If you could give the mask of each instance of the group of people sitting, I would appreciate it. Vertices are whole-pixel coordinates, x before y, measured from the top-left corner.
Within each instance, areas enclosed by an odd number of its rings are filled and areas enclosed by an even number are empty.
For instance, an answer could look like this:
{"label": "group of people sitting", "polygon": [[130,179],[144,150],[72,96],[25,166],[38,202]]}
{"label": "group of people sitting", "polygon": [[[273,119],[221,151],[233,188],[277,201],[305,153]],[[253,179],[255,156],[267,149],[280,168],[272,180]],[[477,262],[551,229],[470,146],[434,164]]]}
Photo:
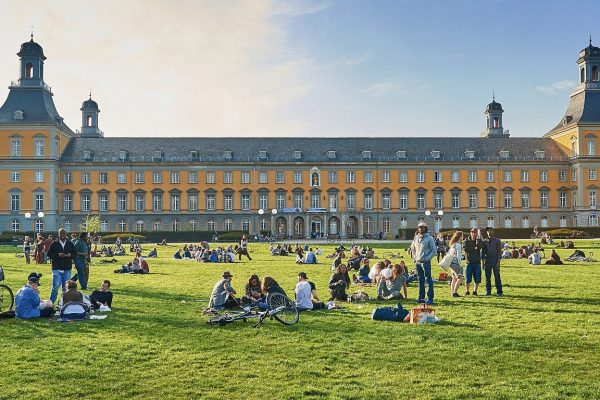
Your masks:
{"label": "group of people sitting", "polygon": [[103,245],[99,251],[96,243],[90,253],[90,257],[109,257],[122,256],[126,255],[125,248],[119,245],[114,247],[110,246]]}
{"label": "group of people sitting", "polygon": [[114,270],[114,273],[118,273],[141,274],[149,274],[149,265],[142,255],[138,252],[134,258],[128,263],[124,265],[119,269]]}
{"label": "group of people sitting", "polygon": [[41,300],[39,289],[42,273],[31,272],[28,277],[28,283],[15,294],[15,318],[28,319],[43,317],[49,317],[55,315],[57,311],[62,320],[80,320],[85,318],[88,312],[92,309],[99,309],[103,306],[108,308],[112,307],[113,293],[109,290],[111,283],[107,280],[103,281],[100,289],[94,290],[88,297],[79,291],[77,286],[77,282],[71,280],[67,281],[56,311],[54,306],[50,300]]}
{"label": "group of people sitting", "polygon": [[518,247],[513,240],[511,245],[504,243],[503,248],[502,254],[502,258],[507,259],[529,259],[531,255],[535,252],[540,253],[544,253],[545,258],[545,253],[544,249],[541,245],[541,243],[536,244],[532,243],[529,246],[525,245]]}
{"label": "group of people sitting", "polygon": [[383,260],[374,264],[371,269],[369,259],[362,259],[360,267],[358,271],[358,276],[353,275],[353,281],[357,284],[371,284],[377,286],[377,298],[381,300],[386,300],[407,298],[407,284],[418,279],[416,269],[409,273],[403,260],[398,264],[392,265],[391,260]]}

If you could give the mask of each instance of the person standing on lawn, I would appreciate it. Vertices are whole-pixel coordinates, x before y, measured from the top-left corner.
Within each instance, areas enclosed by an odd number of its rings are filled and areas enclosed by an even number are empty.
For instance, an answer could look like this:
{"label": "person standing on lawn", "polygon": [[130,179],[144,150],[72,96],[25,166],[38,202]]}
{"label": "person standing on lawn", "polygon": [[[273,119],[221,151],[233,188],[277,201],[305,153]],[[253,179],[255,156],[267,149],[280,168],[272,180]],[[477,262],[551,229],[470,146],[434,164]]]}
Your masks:
{"label": "person standing on lawn", "polygon": [[502,244],[500,240],[494,236],[494,229],[490,227],[486,227],[487,238],[483,240],[484,245],[485,263],[486,291],[486,296],[491,296],[491,276],[493,271],[497,295],[499,297],[503,297],[503,292],[500,271],[500,266],[502,251]]}
{"label": "person standing on lawn", "polygon": [[252,260],[248,252],[247,245],[248,247],[248,240],[246,236],[247,235],[243,235],[240,241],[240,244],[237,250],[237,254],[239,255],[239,260],[241,261],[243,255],[247,256],[250,261]]}
{"label": "person standing on lawn", "polygon": [[469,235],[464,242],[464,249],[467,261],[466,272],[466,290],[465,295],[470,295],[470,286],[472,281],[474,281],[473,295],[477,296],[479,284],[481,283],[481,257],[484,245],[480,236],[478,236],[478,228],[472,228]]}
{"label": "person standing on lawn", "polygon": [[78,278],[81,286],[81,290],[87,290],[87,277],[85,272],[86,262],[87,258],[89,254],[89,249],[87,240],[88,234],[87,232],[83,232],[79,234],[79,239],[74,242],[75,250],[76,248],[77,253],[74,259],[75,266],[77,273]]}
{"label": "person standing on lawn", "polygon": [[66,283],[70,280],[73,260],[77,254],[75,247],[71,241],[67,237],[66,229],[62,228],[58,232],[59,236],[57,240],[52,242],[48,250],[48,258],[52,260],[52,269],[53,277],[51,294],[50,299],[54,305],[58,295],[58,290],[62,285],[63,293],[66,289]]}
{"label": "person standing on lawn", "polygon": [[[433,304],[434,298],[434,292],[433,281],[431,273],[431,261],[437,254],[437,248],[434,239],[428,232],[428,228],[426,222],[420,222],[418,225],[417,232],[412,242],[410,249],[412,257],[415,263],[419,280],[419,293],[418,302],[422,303]],[[425,299],[425,282],[427,282],[428,289],[427,292],[427,299]]]}

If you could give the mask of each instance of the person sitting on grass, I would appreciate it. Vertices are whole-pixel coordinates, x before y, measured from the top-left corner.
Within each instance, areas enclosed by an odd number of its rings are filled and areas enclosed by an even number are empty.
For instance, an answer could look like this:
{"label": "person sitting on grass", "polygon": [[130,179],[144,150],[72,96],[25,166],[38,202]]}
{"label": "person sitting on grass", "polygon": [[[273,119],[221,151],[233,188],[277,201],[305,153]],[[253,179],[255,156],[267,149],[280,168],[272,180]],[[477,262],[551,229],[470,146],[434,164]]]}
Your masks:
{"label": "person sitting on grass", "polygon": [[86,314],[89,309],[88,305],[84,301],[83,293],[77,290],[77,283],[71,280],[67,282],[67,291],[63,292],[59,305],[60,307],[61,317],[66,320],[81,320],[85,318]]}
{"label": "person sitting on grass", "polygon": [[245,293],[241,300],[242,304],[249,305],[257,305],[265,300],[264,296],[261,289],[261,282],[259,279],[258,275],[254,274],[250,276],[247,284],[245,286]]}
{"label": "person sitting on grass", "polygon": [[191,259],[192,257],[191,253],[188,247],[186,247],[188,246],[184,247],[183,259]]}
{"label": "person sitting on grass", "polygon": [[355,283],[362,284],[370,284],[372,281],[369,275],[370,272],[369,259],[365,258],[363,258],[361,262],[361,265],[358,271],[358,276]]}
{"label": "person sitting on grass", "polygon": [[113,293],[109,290],[111,285],[110,280],[104,280],[100,288],[101,289],[94,290],[90,295],[90,301],[93,308],[98,309],[103,305],[105,306],[112,307]]}
{"label": "person sitting on grass", "polygon": [[[383,279],[379,285],[377,293],[377,300],[387,300],[407,298],[407,294],[406,279],[403,273],[403,270],[400,264],[395,264],[391,269],[391,274],[389,278]],[[401,293],[402,289],[404,293],[404,297]]]}
{"label": "person sitting on grass", "polygon": [[342,260],[346,257],[345,256],[344,252],[339,252],[334,259],[333,263],[332,261],[332,265],[331,269],[335,271],[340,264],[342,264]]}
{"label": "person sitting on grass", "polygon": [[149,258],[157,258],[157,250],[155,246],[148,254],[146,257]]}
{"label": "person sitting on grass", "polygon": [[296,299],[296,306],[299,311],[309,311],[313,309],[312,294],[312,289],[310,284],[307,279],[307,276],[305,272],[300,272],[297,277],[298,281],[294,290]]}
{"label": "person sitting on grass", "polygon": [[550,265],[563,265],[563,263],[559,256],[553,248],[551,254],[549,258],[545,263],[545,264]]}
{"label": "person sitting on grass", "polygon": [[383,269],[383,265],[382,262],[376,262],[370,270],[370,271],[368,276],[372,284],[378,285],[380,281],[381,277],[381,270]]}
{"label": "person sitting on grass", "polygon": [[181,260],[183,258],[181,253],[182,251],[182,249],[178,249],[173,255],[173,259]]}
{"label": "person sitting on grass", "polygon": [[350,285],[350,280],[347,268],[345,264],[339,264],[334,273],[331,277],[329,281],[330,296],[330,301],[340,300],[345,302],[347,299],[347,295],[346,291]]}
{"label": "person sitting on grass", "polygon": [[269,276],[265,276],[263,279],[261,290],[264,295],[267,296],[272,293],[279,293],[287,297],[287,295],[284,290],[277,282],[273,277]]}
{"label": "person sitting on grass", "polygon": [[29,319],[41,317],[51,317],[54,313],[54,311],[51,300],[42,301],[39,294],[40,278],[43,275],[33,272],[28,276],[28,283],[15,294],[15,317],[22,319]]}
{"label": "person sitting on grass", "polygon": [[233,308],[239,305],[235,296],[237,292],[232,286],[231,283],[233,276],[228,270],[223,273],[223,278],[216,283],[212,291],[210,299],[207,308],[203,311],[206,313],[214,313],[218,310],[222,310],[226,308]]}
{"label": "person sitting on grass", "polygon": [[306,254],[305,259],[305,263],[308,264],[317,264],[318,262],[316,255],[312,248],[309,248],[308,252]]}
{"label": "person sitting on grass", "polygon": [[297,248],[296,251],[296,258],[295,263],[298,264],[303,264],[304,262],[302,250],[301,248]]}
{"label": "person sitting on grass", "polygon": [[529,264],[536,265],[540,265],[541,263],[541,257],[537,249],[538,248],[535,248],[529,257]]}

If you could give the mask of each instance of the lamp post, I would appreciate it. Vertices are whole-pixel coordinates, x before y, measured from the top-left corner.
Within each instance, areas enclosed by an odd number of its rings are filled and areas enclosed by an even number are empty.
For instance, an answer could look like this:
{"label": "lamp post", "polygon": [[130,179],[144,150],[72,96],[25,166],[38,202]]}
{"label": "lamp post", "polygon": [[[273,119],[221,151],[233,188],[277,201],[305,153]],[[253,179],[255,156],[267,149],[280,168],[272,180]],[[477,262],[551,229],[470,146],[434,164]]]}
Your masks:
{"label": "lamp post", "polygon": [[[271,219],[271,226],[274,227],[275,232],[278,236],[279,234],[279,230],[277,226],[276,225],[275,219],[278,212],[279,211],[275,208],[274,207],[271,211],[272,216]],[[272,234],[273,236],[273,233]]]}
{"label": "lamp post", "polygon": [[[257,238],[261,239],[260,238],[262,237],[260,227],[259,225],[260,223],[258,219],[261,217],[255,217],[257,221],[256,224],[255,229]],[[258,215],[260,216],[264,215],[264,209],[260,208],[258,211]]]}

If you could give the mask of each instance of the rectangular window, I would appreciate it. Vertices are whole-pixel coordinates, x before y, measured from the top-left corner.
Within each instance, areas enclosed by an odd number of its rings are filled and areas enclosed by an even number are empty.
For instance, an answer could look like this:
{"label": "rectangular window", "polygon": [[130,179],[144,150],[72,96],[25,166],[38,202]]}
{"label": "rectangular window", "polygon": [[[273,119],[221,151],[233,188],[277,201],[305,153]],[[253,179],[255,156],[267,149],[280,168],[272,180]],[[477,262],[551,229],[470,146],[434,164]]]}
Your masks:
{"label": "rectangular window", "polygon": [[451,182],[456,183],[460,181],[460,172],[458,171],[452,171],[451,178]]}
{"label": "rectangular window", "polygon": [[521,196],[521,208],[526,209],[528,209],[530,206],[530,202],[529,193],[522,193]]}
{"label": "rectangular window", "polygon": [[171,194],[171,211],[180,211],[180,194]]}
{"label": "rectangular window", "polygon": [[157,212],[161,212],[163,209],[163,199],[162,194],[160,194],[156,193],[158,194],[153,194],[153,211]]}
{"label": "rectangular window", "polygon": [[223,177],[223,179],[224,183],[228,184],[232,184],[233,182],[233,173],[231,172],[224,172]]}
{"label": "rectangular window", "polygon": [[452,202],[451,206],[453,209],[457,209],[460,208],[460,194],[458,193],[452,193]]}
{"label": "rectangular window", "polygon": [[153,182],[154,184],[158,184],[162,183],[162,172],[160,171],[154,171],[153,174]]}
{"label": "rectangular window", "polygon": [[242,171],[241,174],[241,182],[242,184],[246,184],[250,183],[250,173],[247,171]]}
{"label": "rectangular window", "polygon": [[441,209],[443,208],[443,194],[441,193],[434,193],[434,208]]}
{"label": "rectangular window", "polygon": [[276,196],[276,205],[277,209],[281,209],[286,208],[286,195],[283,193],[277,193]]}
{"label": "rectangular window", "polygon": [[390,181],[390,172],[388,171],[382,171],[381,174],[381,182],[384,183],[389,183]]}
{"label": "rectangular window", "polygon": [[11,138],[11,157],[21,157],[22,153],[22,141],[20,137],[15,137],[17,138]]}
{"label": "rectangular window", "polygon": [[264,193],[260,193],[259,196],[259,209],[268,210],[268,195]]}
{"label": "rectangular window", "polygon": [[277,184],[281,184],[285,183],[285,176],[283,171],[277,171],[276,174],[276,182]]}
{"label": "rectangular window", "polygon": [[477,182],[477,172],[475,171],[469,171],[468,176],[468,182],[472,183]]}
{"label": "rectangular window", "polygon": [[487,193],[486,200],[486,206],[488,209],[492,209],[495,208],[495,194],[493,193]]}
{"label": "rectangular window", "polygon": [[337,183],[337,171],[329,171],[328,174],[328,179],[329,183]]}
{"label": "rectangular window", "polygon": [[99,211],[104,212],[108,211],[108,203],[109,199],[108,198],[108,194],[101,194],[99,197]]}
{"label": "rectangular window", "polygon": [[416,198],[417,205],[417,209],[425,209],[425,194],[421,193],[417,193]]}
{"label": "rectangular window", "polygon": [[578,170],[574,169],[572,171],[572,181],[575,182],[577,181],[577,171]]}
{"label": "rectangular window", "polygon": [[400,195],[400,199],[399,208],[402,209],[408,209],[408,194],[406,193],[401,193]]}
{"label": "rectangular window", "polygon": [[138,212],[143,212],[145,208],[145,195],[143,194],[138,193],[136,194],[135,195],[135,210]]}
{"label": "rectangular window", "polygon": [[346,204],[348,210],[354,210],[356,207],[356,197],[354,193],[347,193]]}
{"label": "rectangular window", "polygon": [[[16,183],[20,182],[20,172],[18,171],[12,171],[10,176],[10,180],[12,183]],[[67,183],[66,181],[65,183]]]}
{"label": "rectangular window", "polygon": [[81,210],[84,212],[89,212],[91,208],[91,195],[89,194],[82,194],[81,197]]}
{"label": "rectangular window", "polygon": [[425,182],[425,172],[423,171],[417,171],[417,181],[418,183],[422,183]]}
{"label": "rectangular window", "polygon": [[387,193],[383,193],[385,194],[382,194],[382,209],[387,209],[388,211],[391,207],[391,195]]}
{"label": "rectangular window", "polygon": [[370,210],[373,209],[373,195],[369,193],[365,193],[364,196],[364,207],[366,210]]}
{"label": "rectangular window", "polygon": [[510,193],[505,193],[504,196],[504,208],[509,209],[513,208],[512,207],[512,194]]}
{"label": "rectangular window", "polygon": [[177,171],[172,171],[170,174],[170,183],[175,184],[179,184],[180,182],[180,173]]}
{"label": "rectangular window", "polygon": [[36,139],[35,142],[35,156],[45,156],[45,140],[41,139]]}
{"label": "rectangular window", "polygon": [[367,183],[372,183],[373,181],[373,176],[372,171],[364,171],[364,182]]}
{"label": "rectangular window", "polygon": [[10,206],[10,210],[13,211],[19,211],[21,207],[20,206],[20,194],[11,194],[10,198],[11,198]]}
{"label": "rectangular window", "polygon": [[263,184],[267,184],[268,182],[268,173],[266,172],[260,172],[259,175],[259,183]]}
{"label": "rectangular window", "polygon": [[477,193],[469,193],[469,208],[478,208],[478,200]]}
{"label": "rectangular window", "polygon": [[67,194],[63,196],[63,211],[68,212],[72,211],[72,196],[73,195]]}
{"label": "rectangular window", "polygon": [[242,197],[242,211],[249,211],[250,209],[250,195],[248,194],[243,194]]}
{"label": "rectangular window", "polygon": [[211,171],[207,171],[209,172],[206,172],[206,183],[209,184],[214,184],[215,182],[215,173]]}
{"label": "rectangular window", "polygon": [[108,182],[108,173],[106,172],[100,172],[99,175],[99,183],[102,184],[107,184]]}
{"label": "rectangular window", "polygon": [[82,172],[81,175],[81,183],[84,184],[90,184],[90,173],[88,172]]}
{"label": "rectangular window", "polygon": [[329,194],[329,204],[330,212],[336,212],[338,207],[338,195],[336,194]]}
{"label": "rectangular window", "polygon": [[541,193],[540,194],[540,207],[543,208],[548,208],[548,194],[544,192],[543,192]]}
{"label": "rectangular window", "polygon": [[355,183],[355,175],[354,171],[346,171],[346,182],[349,183]]}
{"label": "rectangular window", "polygon": [[194,193],[192,194],[188,194],[188,210],[191,211],[197,211],[198,209],[198,195]]}
{"label": "rectangular window", "polygon": [[572,200],[573,207],[577,207],[577,192],[573,192],[573,202]]}
{"label": "rectangular window", "polygon": [[138,184],[143,184],[144,182],[144,173],[142,172],[136,172],[135,175],[135,183]]}
{"label": "rectangular window", "polygon": [[559,181],[566,181],[566,171],[564,170],[559,170],[558,173],[558,177]]}
{"label": "rectangular window", "polygon": [[437,183],[442,182],[442,172],[440,171],[434,171],[434,183],[435,181]]}
{"label": "rectangular window", "polygon": [[399,181],[402,183],[407,183],[408,181],[408,172],[406,171],[400,171],[399,176]]}
{"label": "rectangular window", "polygon": [[529,180],[529,172],[525,170],[522,170],[521,173],[521,182],[528,182]]}
{"label": "rectangular window", "polygon": [[188,183],[193,184],[197,184],[198,182],[198,175],[196,171],[189,171],[188,174]]}
{"label": "rectangular window", "polygon": [[38,183],[44,182],[44,171],[42,170],[38,170],[36,171],[35,172],[35,182]]}
{"label": "rectangular window", "polygon": [[489,170],[487,171],[486,172],[486,182],[494,182],[495,180],[495,172],[493,170]]}
{"label": "rectangular window", "polygon": [[540,170],[539,174],[540,178],[540,182],[548,182],[549,178],[548,177],[548,171],[544,170]]}
{"label": "rectangular window", "polygon": [[297,193],[293,195],[294,205],[293,203],[294,208],[302,209],[303,207],[303,194],[301,193]]}
{"label": "rectangular window", "polygon": [[320,208],[320,194],[316,193],[318,194],[311,194],[311,208]]}
{"label": "rectangular window", "polygon": [[71,184],[72,182],[72,173],[70,172],[65,172],[63,175],[63,183],[67,184]]}
{"label": "rectangular window", "polygon": [[567,206],[567,196],[566,192],[560,192],[559,195],[559,207],[564,208],[568,207]]}
{"label": "rectangular window", "polygon": [[503,172],[503,181],[506,182],[512,182],[512,171],[506,170],[504,171]]}
{"label": "rectangular window", "polygon": [[215,195],[213,194],[207,194],[206,197],[206,207],[207,211],[214,211],[215,209]]}
{"label": "rectangular window", "polygon": [[596,169],[588,169],[588,180],[596,180]]}
{"label": "rectangular window", "polygon": [[231,194],[225,194],[224,197],[224,210],[229,211],[231,211],[233,208],[233,195]]}
{"label": "rectangular window", "polygon": [[118,194],[117,195],[117,211],[122,212],[126,212],[127,210],[127,194],[120,193]]}
{"label": "rectangular window", "polygon": [[597,192],[595,191],[590,191],[589,194],[589,206],[592,207],[597,207]]}
{"label": "rectangular window", "polygon": [[302,172],[298,171],[295,171],[294,173],[294,177],[293,182],[296,184],[301,184],[302,182]]}

